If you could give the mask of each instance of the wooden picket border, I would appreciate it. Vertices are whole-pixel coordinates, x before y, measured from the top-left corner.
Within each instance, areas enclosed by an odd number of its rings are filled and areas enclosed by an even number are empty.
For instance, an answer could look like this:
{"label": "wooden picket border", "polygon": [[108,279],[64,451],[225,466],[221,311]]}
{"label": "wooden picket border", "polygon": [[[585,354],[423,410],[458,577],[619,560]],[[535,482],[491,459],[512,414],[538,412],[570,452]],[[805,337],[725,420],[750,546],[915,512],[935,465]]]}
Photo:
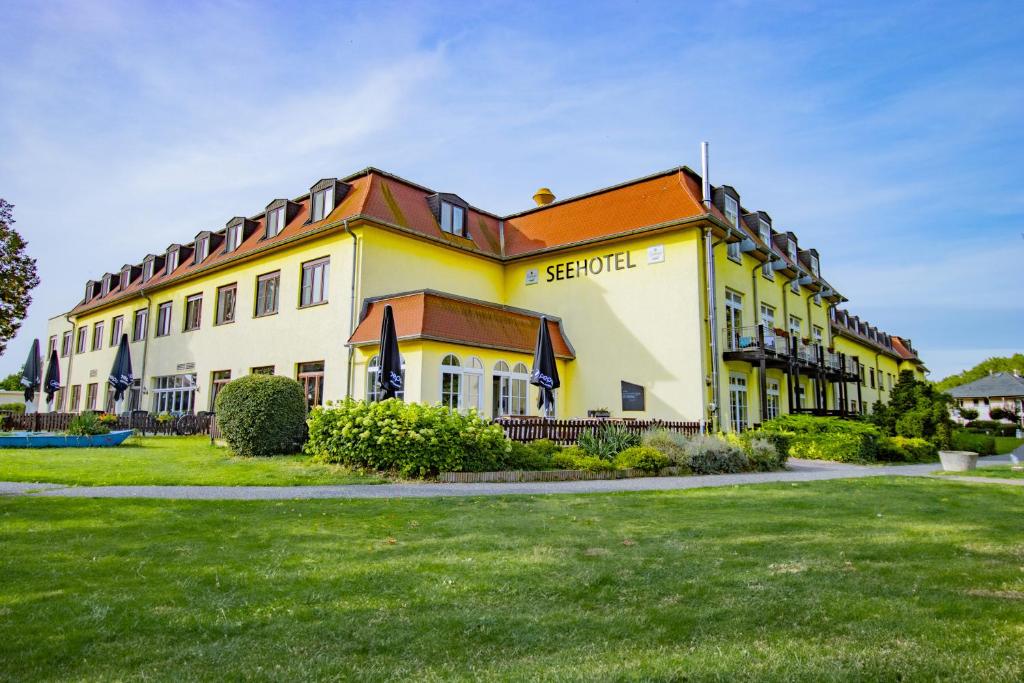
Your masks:
{"label": "wooden picket border", "polygon": [[671,466],[662,469],[656,474],[635,468],[597,472],[577,470],[538,470],[526,471],[520,470],[480,472],[441,472],[437,477],[438,483],[517,483],[604,480],[660,476],[676,476],[681,474],[681,467]]}
{"label": "wooden picket border", "polygon": [[[145,434],[184,435],[206,434],[210,432],[213,415],[185,415],[162,421],[151,415],[137,413],[119,416],[116,424],[110,424],[111,430],[133,429]],[[73,413],[34,413],[26,414],[3,412],[0,416],[0,427],[5,430],[16,430],[48,432],[61,432],[66,431],[70,422],[78,415]]]}
{"label": "wooden picket border", "polygon": [[700,434],[702,424],[698,421],[632,420],[628,419],[622,420],[596,418],[580,419],[508,418],[500,418],[493,421],[503,428],[507,437],[511,440],[521,442],[528,442],[540,439],[547,439],[559,444],[566,445],[574,444],[582,433],[589,429],[597,429],[606,424],[616,424],[631,432],[640,434],[647,431],[662,429],[687,435]]}

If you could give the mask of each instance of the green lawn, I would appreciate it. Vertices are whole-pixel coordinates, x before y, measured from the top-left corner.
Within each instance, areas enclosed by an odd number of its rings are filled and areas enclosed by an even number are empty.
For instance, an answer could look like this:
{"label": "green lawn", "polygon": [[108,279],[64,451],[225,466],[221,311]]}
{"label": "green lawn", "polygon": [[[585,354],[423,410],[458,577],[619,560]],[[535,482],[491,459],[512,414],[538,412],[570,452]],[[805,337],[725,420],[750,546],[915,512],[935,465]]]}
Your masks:
{"label": "green lawn", "polygon": [[1024,536],[1024,498],[1017,489],[926,479],[872,479],[633,494],[405,500],[237,502],[0,498],[0,679],[13,680],[551,680],[1024,680]]}
{"label": "green lawn", "polygon": [[996,454],[1006,454],[1013,451],[1024,443],[1024,439],[1018,439],[1014,437],[999,436],[995,438],[996,446]]}
{"label": "green lawn", "polygon": [[231,456],[227,449],[211,445],[208,437],[133,437],[123,445],[115,448],[75,449],[0,449],[0,481],[50,482],[80,485],[290,485],[377,483],[382,480],[378,477],[361,475],[339,466],[314,463],[306,456],[279,456],[268,458],[241,458]]}
{"label": "green lawn", "polygon": [[990,465],[979,466],[977,469],[963,472],[946,472],[942,471],[936,472],[940,474],[954,476],[968,476],[979,477],[1002,478],[1024,478],[1024,471],[1016,471],[1011,469],[1011,465],[1008,464],[1004,465]]}

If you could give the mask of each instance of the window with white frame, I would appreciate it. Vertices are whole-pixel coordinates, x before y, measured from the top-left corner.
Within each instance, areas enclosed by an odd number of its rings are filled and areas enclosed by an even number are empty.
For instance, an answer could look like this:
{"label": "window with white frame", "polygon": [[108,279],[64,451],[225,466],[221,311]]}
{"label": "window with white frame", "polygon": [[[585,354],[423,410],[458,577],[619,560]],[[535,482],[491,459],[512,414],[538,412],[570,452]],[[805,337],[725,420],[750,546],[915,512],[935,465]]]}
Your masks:
{"label": "window with white frame", "polygon": [[300,306],[305,307],[327,302],[329,266],[329,258],[322,258],[302,264],[302,280]]}
{"label": "window with white frame", "polygon": [[266,236],[269,238],[278,235],[285,227],[285,207],[283,205],[267,212],[267,225]]}
{"label": "window with white frame", "polygon": [[157,337],[167,336],[171,333],[172,302],[164,302],[158,306],[158,316],[156,332]]}
{"label": "window with white frame", "polygon": [[113,347],[118,345],[123,331],[124,316],[115,316],[112,320],[110,339],[110,346]]}
{"label": "window with white frame", "polygon": [[442,405],[453,410],[462,410],[462,366],[458,357],[453,354],[448,354],[442,359],[441,368],[441,384],[440,401]]}
{"label": "window with white frame", "polygon": [[155,414],[166,413],[174,415],[193,413],[196,384],[196,377],[194,373],[163,376],[153,378],[153,388],[152,409]]}
{"label": "window with white frame", "polygon": [[729,416],[731,430],[737,432],[747,429],[748,421],[747,384],[747,376],[736,373],[731,373],[729,379],[729,407],[730,411]]}
{"label": "window with white frame", "polygon": [[449,202],[442,201],[440,206],[441,222],[441,228],[444,232],[460,236],[465,236],[465,211],[463,207]]}
{"label": "window with white frame", "polygon": [[101,321],[94,324],[93,331],[92,345],[91,349],[94,351],[100,350],[102,348],[104,328],[104,322]]}
{"label": "window with white frame", "polygon": [[479,412],[483,412],[483,365],[481,360],[475,356],[468,359],[463,369],[463,386],[464,396],[462,405],[464,409],[469,410],[474,409]]}
{"label": "window with white frame", "polygon": [[220,325],[233,322],[235,318],[235,307],[237,296],[237,285],[233,283],[217,288],[217,295],[215,324]]}
{"label": "window with white frame", "polygon": [[202,294],[187,296],[185,310],[184,331],[190,331],[199,329],[201,324],[202,298]]}
{"label": "window with white frame", "polygon": [[143,273],[142,277],[144,283],[145,282],[152,278],[154,270],[154,261],[151,259],[149,259],[144,262],[143,267]]}
{"label": "window with white frame", "polygon": [[334,208],[334,186],[332,185],[324,189],[314,193],[312,201],[312,221],[318,221],[322,220],[330,215]]}
{"label": "window with white frame", "polygon": [[813,343],[819,345],[823,345],[823,330],[820,326],[814,325],[812,329],[812,333]]}
{"label": "window with white frame", "polygon": [[[730,196],[726,195],[724,203],[726,217],[731,226],[738,231],[739,229],[739,206],[738,201]],[[727,244],[727,253],[728,257],[734,260],[741,260],[740,243],[738,242]]]}
{"label": "window with white frame", "polygon": [[772,419],[778,417],[780,413],[780,384],[778,380],[769,379],[767,383],[766,412],[766,419]]}
{"label": "window with white frame", "polygon": [[166,257],[165,274],[170,275],[178,268],[179,251],[176,249],[173,250],[169,251]]}
{"label": "window with white frame", "polygon": [[148,309],[140,309],[135,311],[133,322],[133,330],[132,341],[137,342],[146,338],[148,323]]}
{"label": "window with white frame", "polygon": [[725,306],[726,348],[730,350],[737,350],[740,346],[739,341],[742,334],[742,310],[743,306],[741,294],[727,289],[725,292]]}
{"label": "window with white frame", "polygon": [[257,287],[254,316],[261,317],[276,314],[278,310],[278,302],[280,271],[274,272],[262,275],[257,278]]}
{"label": "window with white frame", "polygon": [[208,236],[198,239],[196,242],[194,258],[194,264],[200,264],[208,257],[210,241]]}
{"label": "window with white frame", "polygon": [[66,357],[70,355],[73,335],[71,331],[65,331],[62,336],[60,357]]}
{"label": "window with white frame", "polygon": [[526,415],[528,407],[528,390],[529,374],[525,364],[519,362],[510,368],[509,364],[504,361],[499,361],[495,364],[492,374],[492,417],[498,417],[512,415]]}
{"label": "window with white frame", "polygon": [[85,326],[78,328],[76,343],[76,353],[79,354],[85,353],[86,349],[87,333],[87,329]]}
{"label": "window with white frame", "polygon": [[765,347],[771,349],[775,349],[775,307],[762,302],[760,305],[760,323],[763,329]]}
{"label": "window with white frame", "polygon": [[795,339],[798,339],[801,335],[801,328],[802,322],[800,318],[790,314],[788,323],[789,323],[788,327],[790,335]]}
{"label": "window with white frame", "polygon": [[[771,234],[771,228],[767,221],[759,218],[759,235],[764,243],[771,252],[772,247]],[[771,267],[772,255],[770,252],[768,261],[761,268],[763,276],[769,279],[774,279],[774,272]]]}
{"label": "window with white frame", "polygon": [[[378,383],[380,363],[380,359],[379,355],[375,355],[370,360],[367,367],[366,394],[367,401],[378,401],[383,399],[383,392]],[[405,388],[406,366],[404,356],[401,356],[401,370],[402,388],[396,392],[395,398],[404,401],[405,396]]]}
{"label": "window with white frame", "polygon": [[237,249],[241,245],[242,231],[242,224],[237,224],[226,227],[225,244],[225,252],[231,252]]}
{"label": "window with white frame", "polygon": [[819,265],[818,258],[811,254],[808,259],[813,275],[818,276],[819,274]]}

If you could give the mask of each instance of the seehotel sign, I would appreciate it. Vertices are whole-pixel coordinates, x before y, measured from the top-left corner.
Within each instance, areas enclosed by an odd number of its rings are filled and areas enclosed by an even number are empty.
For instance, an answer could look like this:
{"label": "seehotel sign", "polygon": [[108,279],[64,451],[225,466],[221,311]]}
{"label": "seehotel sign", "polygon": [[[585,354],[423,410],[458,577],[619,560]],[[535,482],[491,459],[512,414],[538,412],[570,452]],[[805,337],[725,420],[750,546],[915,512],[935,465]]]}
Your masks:
{"label": "seehotel sign", "polygon": [[[581,278],[596,277],[616,271],[627,271],[638,266],[640,258],[635,251],[627,250],[556,262],[541,268],[528,269],[525,276],[525,285],[535,285],[541,281],[550,283]],[[664,262],[665,258],[664,245],[654,245],[646,249],[646,262],[650,265]]]}

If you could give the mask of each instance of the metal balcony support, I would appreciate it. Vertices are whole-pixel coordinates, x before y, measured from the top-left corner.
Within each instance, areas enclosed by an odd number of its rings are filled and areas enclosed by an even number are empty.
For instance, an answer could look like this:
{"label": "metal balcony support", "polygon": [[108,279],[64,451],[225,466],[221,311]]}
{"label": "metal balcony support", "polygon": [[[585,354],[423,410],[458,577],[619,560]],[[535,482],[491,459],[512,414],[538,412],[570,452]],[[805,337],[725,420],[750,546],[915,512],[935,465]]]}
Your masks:
{"label": "metal balcony support", "polygon": [[761,350],[759,364],[760,412],[761,422],[763,425],[767,418],[766,408],[767,396],[767,388],[765,346],[765,341],[764,328],[763,324],[757,324],[757,338],[758,348]]}
{"label": "metal balcony support", "polygon": [[856,381],[858,405],[858,413],[864,412],[863,409],[862,388],[861,375],[861,366],[859,356],[852,356],[857,370],[856,377]]}

